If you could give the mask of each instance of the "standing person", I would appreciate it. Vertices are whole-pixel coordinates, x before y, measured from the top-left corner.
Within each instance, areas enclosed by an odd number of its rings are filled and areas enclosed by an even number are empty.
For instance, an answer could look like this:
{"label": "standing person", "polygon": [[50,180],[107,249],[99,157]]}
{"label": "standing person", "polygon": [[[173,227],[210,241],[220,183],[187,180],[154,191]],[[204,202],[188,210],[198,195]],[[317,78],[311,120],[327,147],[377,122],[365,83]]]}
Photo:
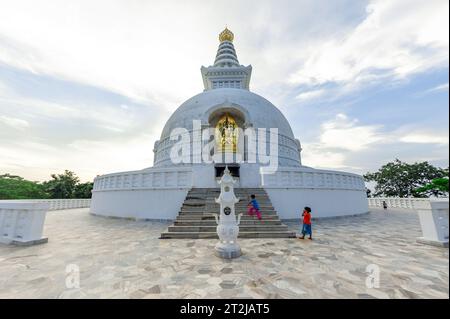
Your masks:
{"label": "standing person", "polygon": [[256,201],[256,197],[253,193],[251,196],[251,200],[248,204],[248,214],[252,217],[255,213],[257,217],[260,221],[262,219],[260,210],[258,202]]}
{"label": "standing person", "polygon": [[304,209],[302,215],[303,220],[302,235],[304,236],[298,238],[300,239],[304,239],[306,234],[310,235],[309,236],[308,240],[312,240],[312,235],[311,216],[311,208],[309,207],[304,207]]}
{"label": "standing person", "polygon": [[382,203],[384,210],[387,210],[387,205],[386,201],[383,201]]}

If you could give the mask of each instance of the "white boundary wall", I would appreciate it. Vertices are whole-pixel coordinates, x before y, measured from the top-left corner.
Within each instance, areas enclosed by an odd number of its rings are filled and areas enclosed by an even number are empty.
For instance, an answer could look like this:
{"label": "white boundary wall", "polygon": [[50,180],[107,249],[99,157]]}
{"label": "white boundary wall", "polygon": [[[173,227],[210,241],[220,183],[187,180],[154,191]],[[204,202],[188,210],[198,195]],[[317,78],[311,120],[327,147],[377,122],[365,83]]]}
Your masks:
{"label": "white boundary wall", "polygon": [[375,197],[373,198],[368,198],[369,207],[383,208],[383,202],[384,200],[389,208],[408,209],[417,209],[418,205],[431,201],[429,198],[396,198],[388,197],[384,198],[380,197]]}
{"label": "white boundary wall", "polygon": [[361,214],[369,212],[364,180],[360,175],[349,173],[336,171],[312,169],[305,167],[299,168],[279,168],[276,173],[268,174],[261,167],[261,183],[268,194],[274,207],[278,213],[281,219],[299,219],[304,206],[308,206],[312,208],[312,213],[314,218],[332,217]]}
{"label": "white boundary wall", "polygon": [[[97,215],[142,219],[163,219],[170,220],[175,219],[182,205],[189,190],[193,187],[218,187],[214,177],[214,165],[196,165],[165,168],[150,168],[142,170],[110,174],[99,176],[94,180],[94,185],[91,209],[91,213]],[[300,210],[305,206],[311,206],[315,217],[329,217],[360,214],[369,212],[364,182],[361,176],[354,174],[336,171],[318,170],[307,167],[289,167],[279,168],[275,174],[267,174],[262,167],[248,165],[241,165],[241,176],[236,187],[261,187],[266,190],[281,219],[290,219],[299,218]]]}
{"label": "white boundary wall", "polygon": [[90,212],[95,215],[126,218],[143,219],[157,219],[170,220],[175,219],[184,201],[189,190],[193,184],[192,180],[193,176],[192,167],[178,167],[174,168],[152,168],[139,171],[133,171],[103,175],[95,178],[91,207]]}
{"label": "white boundary wall", "polygon": [[416,210],[418,213],[423,236],[418,238],[418,242],[439,246],[443,246],[448,247],[449,237],[449,198],[368,198],[369,207],[383,208],[383,201],[385,201],[388,208]]}
{"label": "white boundary wall", "polygon": [[43,227],[46,215],[50,204],[36,201],[20,201],[0,200],[0,243],[24,245],[29,245],[47,242],[47,238],[43,238]]}
{"label": "white boundary wall", "polygon": [[8,202],[11,203],[43,203],[48,204],[49,208],[47,209],[51,211],[55,210],[59,210],[79,208],[89,208],[91,204],[91,199],[28,199],[24,200],[0,200],[0,204]]}

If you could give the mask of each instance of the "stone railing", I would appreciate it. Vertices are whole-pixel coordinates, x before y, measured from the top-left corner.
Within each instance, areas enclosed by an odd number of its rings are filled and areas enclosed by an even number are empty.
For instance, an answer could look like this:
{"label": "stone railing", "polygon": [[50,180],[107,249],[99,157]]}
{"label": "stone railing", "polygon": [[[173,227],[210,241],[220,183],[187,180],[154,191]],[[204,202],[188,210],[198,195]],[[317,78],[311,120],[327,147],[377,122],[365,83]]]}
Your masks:
{"label": "stone railing", "polygon": [[30,204],[37,203],[43,203],[48,204],[48,211],[59,210],[79,208],[89,208],[91,204],[91,199],[31,199],[29,200],[0,200],[0,203],[32,203]]}
{"label": "stone railing", "polygon": [[429,202],[430,199],[426,198],[389,198],[375,197],[373,198],[368,198],[368,203],[369,207],[374,207],[383,208],[383,202],[386,202],[388,208],[409,209],[416,209],[417,206],[425,202]]}
{"label": "stone railing", "polygon": [[275,173],[271,174],[265,172],[264,168],[261,169],[262,186],[265,188],[308,188],[331,189],[360,190],[365,190],[365,184],[362,177],[356,174],[334,171],[323,170],[303,168],[292,168],[279,168]]}
{"label": "stone railing", "polygon": [[47,238],[42,237],[44,223],[47,211],[49,210],[49,203],[34,201],[16,201],[2,200],[0,203],[0,243],[23,245],[29,245],[43,243],[47,242]]}
{"label": "stone railing", "polygon": [[174,168],[151,168],[138,171],[123,172],[103,175],[99,176],[94,179],[94,185],[93,192],[117,190],[129,190],[152,189],[163,189],[186,188],[192,186],[192,169],[189,167],[186,168],[180,167]]}
{"label": "stone railing", "polygon": [[418,242],[434,245],[448,247],[449,237],[449,198],[368,198],[369,207],[378,208],[383,208],[383,200],[386,204],[388,209],[408,209],[418,211],[423,237],[418,238]]}

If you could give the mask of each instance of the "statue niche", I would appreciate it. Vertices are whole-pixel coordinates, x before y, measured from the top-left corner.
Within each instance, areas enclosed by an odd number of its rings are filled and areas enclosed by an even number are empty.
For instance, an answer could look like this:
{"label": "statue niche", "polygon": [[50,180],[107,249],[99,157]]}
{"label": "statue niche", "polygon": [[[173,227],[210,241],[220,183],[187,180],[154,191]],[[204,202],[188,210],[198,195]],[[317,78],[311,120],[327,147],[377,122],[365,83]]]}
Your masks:
{"label": "statue niche", "polygon": [[216,148],[219,152],[226,153],[230,152],[235,154],[237,150],[238,138],[238,126],[235,120],[232,116],[228,114],[224,114],[219,120],[216,125],[215,134]]}

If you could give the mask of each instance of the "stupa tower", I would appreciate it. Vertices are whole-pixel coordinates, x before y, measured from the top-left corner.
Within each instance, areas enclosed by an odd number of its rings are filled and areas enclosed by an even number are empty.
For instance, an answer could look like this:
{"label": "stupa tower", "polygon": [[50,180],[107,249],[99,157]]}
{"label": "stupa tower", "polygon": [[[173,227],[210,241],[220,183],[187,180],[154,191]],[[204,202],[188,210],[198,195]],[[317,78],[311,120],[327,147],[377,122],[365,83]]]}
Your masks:
{"label": "stupa tower", "polygon": [[249,90],[249,86],[252,69],[251,65],[247,66],[240,65],[237,56],[233,43],[234,35],[227,27],[219,35],[219,39],[220,43],[213,66],[206,67],[202,66],[201,71],[203,79],[205,91],[207,90],[223,88],[232,88]]}

